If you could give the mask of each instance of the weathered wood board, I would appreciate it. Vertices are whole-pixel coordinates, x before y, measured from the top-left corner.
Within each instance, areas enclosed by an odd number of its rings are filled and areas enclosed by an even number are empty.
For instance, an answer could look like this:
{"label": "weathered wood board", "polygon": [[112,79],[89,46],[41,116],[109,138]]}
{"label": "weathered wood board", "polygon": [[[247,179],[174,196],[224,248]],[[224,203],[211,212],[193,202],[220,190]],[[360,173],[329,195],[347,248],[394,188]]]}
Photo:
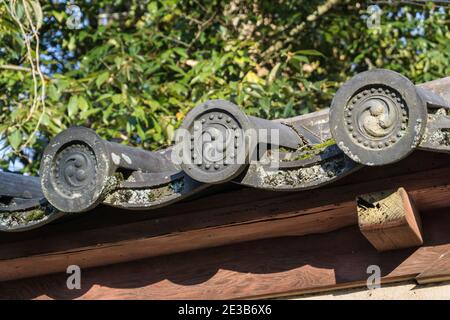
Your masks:
{"label": "weathered wood board", "polygon": [[[355,197],[359,194],[404,186],[426,217],[430,211],[440,208],[450,207],[450,191],[449,184],[450,166],[448,155],[422,152],[416,152],[410,157],[394,165],[376,168],[365,168],[354,175],[326,188],[296,193],[269,192],[251,189],[236,189],[145,213],[138,212],[128,213],[104,207],[91,214],[86,214],[72,220],[47,226],[42,229],[19,234],[0,234],[0,280],[9,280],[62,272],[71,264],[80,265],[83,269],[205,248],[234,244],[257,240],[328,232],[357,224]],[[359,241],[366,245],[370,245],[360,234]],[[331,238],[326,242],[335,242]]]}
{"label": "weathered wood board", "polygon": [[0,299],[16,298],[25,299],[181,299],[230,299],[286,296],[348,287],[365,286],[368,277],[367,266],[378,265],[381,271],[382,284],[412,279],[425,271],[444,253],[450,251],[450,215],[447,209],[437,212],[431,212],[423,217],[424,235],[424,245],[420,247],[379,253],[366,240],[356,226],[347,227],[330,233],[262,240],[194,251],[95,268],[82,270],[81,290],[67,290],[66,285],[67,274],[63,273],[0,283]]}
{"label": "weathered wood board", "polygon": [[403,187],[397,189],[380,191],[358,196],[356,200],[357,204],[358,222],[359,227],[362,233],[373,246],[379,251],[386,251],[423,245],[423,239],[420,215],[415,204]]}

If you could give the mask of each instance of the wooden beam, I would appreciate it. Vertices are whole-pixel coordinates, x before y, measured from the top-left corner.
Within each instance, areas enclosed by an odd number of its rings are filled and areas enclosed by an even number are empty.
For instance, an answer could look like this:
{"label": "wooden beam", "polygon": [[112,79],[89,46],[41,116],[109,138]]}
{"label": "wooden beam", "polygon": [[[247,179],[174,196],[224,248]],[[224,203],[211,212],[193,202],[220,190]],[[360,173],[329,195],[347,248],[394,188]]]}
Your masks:
{"label": "wooden beam", "polygon": [[450,280],[450,251],[448,251],[438,257],[430,266],[416,277],[416,281],[420,284],[425,284],[435,282],[439,282],[443,281]]}
{"label": "wooden beam", "polygon": [[365,286],[368,277],[367,266],[378,265],[381,271],[381,285],[406,280],[411,280],[429,268],[431,264],[443,254],[450,250],[450,215],[447,208],[439,212],[435,211],[423,216],[424,236],[424,245],[420,247],[379,253],[362,236],[357,226],[352,226],[324,234],[319,234],[296,237],[287,237],[255,241],[214,248],[205,249],[108,266],[82,270],[81,290],[67,290],[66,285],[67,274],[62,273],[34,278],[18,280],[0,283],[0,299],[183,299],[230,299],[276,297],[354,287]]}
{"label": "wooden beam", "polygon": [[109,208],[100,208],[92,214],[85,214],[71,221],[52,225],[40,230],[18,234],[0,235],[0,277],[2,281],[42,275],[64,271],[71,263],[87,268],[205,248],[284,236],[295,236],[328,232],[348,226],[357,224],[355,197],[361,193],[371,192],[391,187],[405,186],[422,212],[450,206],[450,191],[448,179],[450,168],[447,155],[419,152],[415,155],[395,165],[378,168],[365,168],[357,174],[326,188],[301,192],[281,193],[247,189],[239,189],[144,213],[117,212]]}
{"label": "wooden beam", "polygon": [[403,187],[392,190],[380,191],[359,196],[357,198],[358,225],[362,233],[373,246],[379,251],[385,251],[422,245],[423,243],[421,222],[419,213],[414,203]]}

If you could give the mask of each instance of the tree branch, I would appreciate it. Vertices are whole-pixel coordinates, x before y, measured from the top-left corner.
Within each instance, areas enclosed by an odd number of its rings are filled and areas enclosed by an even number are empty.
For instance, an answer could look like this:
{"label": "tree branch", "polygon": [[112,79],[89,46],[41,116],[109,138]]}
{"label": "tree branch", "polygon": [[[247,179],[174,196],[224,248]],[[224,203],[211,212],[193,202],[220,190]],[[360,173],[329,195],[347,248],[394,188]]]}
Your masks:
{"label": "tree branch", "polygon": [[[7,70],[17,71],[31,73],[34,71],[30,68],[14,65],[0,65],[0,69]],[[52,78],[46,75],[43,75],[46,80],[52,80]],[[34,74],[37,75],[37,73]]]}
{"label": "tree branch", "polygon": [[303,21],[297,26],[292,29],[289,33],[289,37],[282,41],[277,41],[265,51],[262,54],[263,57],[269,57],[275,52],[286,46],[291,42],[295,40],[295,36],[304,30],[307,22],[313,22],[317,20],[335,6],[341,2],[341,0],[328,0],[323,4],[318,6],[314,12],[306,17],[305,21]]}

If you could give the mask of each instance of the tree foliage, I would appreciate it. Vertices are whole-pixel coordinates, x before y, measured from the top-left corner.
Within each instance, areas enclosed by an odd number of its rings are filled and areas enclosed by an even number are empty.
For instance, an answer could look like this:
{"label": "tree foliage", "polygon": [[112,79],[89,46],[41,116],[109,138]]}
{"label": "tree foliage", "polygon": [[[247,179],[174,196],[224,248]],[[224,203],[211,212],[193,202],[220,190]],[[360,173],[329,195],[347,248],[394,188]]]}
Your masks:
{"label": "tree foliage", "polygon": [[[81,12],[81,21],[73,28],[75,15],[69,4],[64,1],[15,0],[0,2],[0,142],[4,144],[1,168],[8,169],[15,162],[23,172],[37,173],[40,154],[50,138],[69,126],[80,125],[94,128],[102,137],[149,149],[159,148],[170,143],[175,130],[192,107],[208,99],[223,98],[235,102],[248,113],[266,118],[289,117],[327,107],[340,84],[354,74],[372,68],[386,68],[398,71],[415,81],[422,82],[450,74],[449,10],[430,3],[426,6],[382,6],[380,28],[368,28],[367,21],[369,14],[365,2],[338,0],[233,0],[229,1],[211,0],[127,0],[75,1]],[[12,6],[26,32],[22,32],[10,12]],[[39,53],[35,45],[39,39]],[[25,15],[32,12],[31,20]]]}

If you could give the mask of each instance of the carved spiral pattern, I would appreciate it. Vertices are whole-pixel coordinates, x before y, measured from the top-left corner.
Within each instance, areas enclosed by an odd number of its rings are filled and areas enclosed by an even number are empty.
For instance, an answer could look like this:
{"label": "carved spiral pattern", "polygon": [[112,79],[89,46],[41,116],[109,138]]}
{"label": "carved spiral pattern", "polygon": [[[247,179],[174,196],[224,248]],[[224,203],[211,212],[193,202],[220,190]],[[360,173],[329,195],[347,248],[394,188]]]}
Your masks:
{"label": "carved spiral pattern", "polygon": [[213,110],[204,113],[197,117],[193,124],[191,131],[191,142],[190,146],[191,154],[191,161],[201,170],[207,172],[218,172],[222,170],[230,164],[236,163],[240,149],[243,144],[243,133],[238,121],[232,115],[222,111]]}
{"label": "carved spiral pattern", "polygon": [[95,188],[96,178],[96,159],[92,150],[86,144],[74,144],[62,149],[57,155],[55,159],[55,164],[53,174],[58,190],[68,196],[72,196],[77,191],[89,192],[89,190]]}
{"label": "carved spiral pattern", "polygon": [[380,149],[387,148],[398,142],[408,128],[408,110],[404,101],[398,92],[390,88],[378,86],[365,89],[359,92],[352,97],[345,110],[345,126],[355,143],[370,149]]}

